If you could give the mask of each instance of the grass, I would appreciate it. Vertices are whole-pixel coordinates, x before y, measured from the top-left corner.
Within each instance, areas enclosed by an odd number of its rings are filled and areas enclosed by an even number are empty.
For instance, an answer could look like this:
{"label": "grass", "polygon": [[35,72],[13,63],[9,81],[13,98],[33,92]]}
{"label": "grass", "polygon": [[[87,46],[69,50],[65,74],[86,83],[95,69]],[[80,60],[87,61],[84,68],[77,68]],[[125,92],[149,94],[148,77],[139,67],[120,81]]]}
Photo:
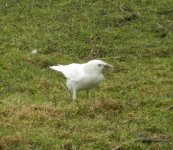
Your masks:
{"label": "grass", "polygon": [[[0,113],[0,149],[5,150],[14,150],[33,149],[40,150],[56,149],[69,150],[74,149],[87,150],[96,149],[100,150],[111,149],[119,145],[124,149],[139,150],[157,149],[161,150],[172,149],[173,142],[143,143],[136,140],[141,134],[148,137],[155,138],[167,138],[172,139],[173,135],[173,93],[173,48],[172,44],[173,38],[173,4],[172,0],[162,0],[154,1],[142,0],[138,1],[134,0],[114,1],[71,0],[71,1],[64,0],[52,1],[54,0],[41,1],[37,0],[29,1],[15,1],[9,0],[8,2],[1,0],[0,13],[0,26],[1,30],[0,43]],[[114,69],[105,71],[105,80],[100,86],[92,90],[88,99],[84,92],[79,93],[78,103],[72,102],[71,96],[66,90],[65,85],[65,80],[61,75],[49,70],[48,67],[57,64],[66,64],[74,62],[81,63],[96,58],[101,59],[114,65]],[[31,52],[36,48],[39,54],[33,56]]]}

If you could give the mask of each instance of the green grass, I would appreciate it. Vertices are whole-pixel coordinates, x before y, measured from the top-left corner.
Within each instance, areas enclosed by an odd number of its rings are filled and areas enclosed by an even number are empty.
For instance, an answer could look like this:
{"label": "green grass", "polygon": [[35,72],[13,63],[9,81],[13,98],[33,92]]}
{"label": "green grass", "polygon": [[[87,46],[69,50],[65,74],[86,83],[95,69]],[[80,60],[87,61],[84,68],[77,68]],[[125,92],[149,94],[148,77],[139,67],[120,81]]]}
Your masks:
{"label": "green grass", "polygon": [[[8,1],[0,0],[1,4],[0,9],[0,28],[1,32],[0,39],[0,149],[5,150],[28,150],[32,149],[39,150],[71,150],[110,150],[119,145],[124,149],[131,150],[145,150],[152,149],[167,150],[173,148],[173,142],[145,143],[136,140],[140,133],[149,138],[173,138],[173,47],[172,43],[173,39],[173,0],[132,0],[115,0],[102,0],[98,1],[94,0],[56,0]],[[95,58],[101,59],[114,65],[114,69],[105,71],[105,80],[96,88],[91,91],[89,99],[84,92],[80,92],[78,98],[78,103],[72,101],[71,95],[67,91],[65,85],[65,80],[62,75],[48,69],[49,66],[57,64],[66,64],[74,62],[82,63]],[[38,49],[38,55],[31,55],[33,49]]]}

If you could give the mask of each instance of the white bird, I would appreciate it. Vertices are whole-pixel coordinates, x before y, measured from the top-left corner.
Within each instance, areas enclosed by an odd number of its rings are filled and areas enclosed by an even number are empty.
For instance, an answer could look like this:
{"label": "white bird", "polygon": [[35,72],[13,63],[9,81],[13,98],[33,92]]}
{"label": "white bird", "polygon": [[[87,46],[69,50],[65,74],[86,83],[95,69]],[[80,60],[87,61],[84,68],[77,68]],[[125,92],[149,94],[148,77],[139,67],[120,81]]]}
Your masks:
{"label": "white bird", "polygon": [[72,63],[74,64],[64,65],[52,66],[49,68],[59,72],[60,72],[65,76],[67,80],[66,85],[69,91],[70,90],[73,94],[73,99],[74,101],[77,97],[77,91],[80,90],[86,90],[87,94],[88,93],[90,89],[96,86],[102,81],[104,77],[102,73],[103,69],[108,67],[112,67],[113,66],[100,60],[92,60],[86,63],[80,64]]}

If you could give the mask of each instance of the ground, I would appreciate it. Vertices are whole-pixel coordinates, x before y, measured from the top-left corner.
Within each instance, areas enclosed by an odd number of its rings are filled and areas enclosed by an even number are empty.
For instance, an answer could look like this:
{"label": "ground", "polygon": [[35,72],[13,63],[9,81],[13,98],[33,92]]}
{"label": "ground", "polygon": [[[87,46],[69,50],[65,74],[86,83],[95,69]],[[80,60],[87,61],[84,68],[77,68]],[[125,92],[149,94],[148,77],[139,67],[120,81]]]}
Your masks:
{"label": "ground", "polygon": [[[173,39],[173,0],[123,0],[69,0],[56,0],[7,1],[1,0],[0,13],[0,28],[1,32],[0,39],[0,127],[0,149],[5,150],[22,150],[26,149],[55,150],[110,150],[120,146],[121,149],[132,150],[146,150],[150,149],[167,150],[173,148],[173,66],[173,47],[172,43]],[[104,71],[105,79],[99,86],[91,91],[88,98],[85,92],[80,92],[78,97],[77,102],[73,102],[71,96],[66,89],[65,84],[65,80],[62,75],[50,70],[49,66],[57,64],[82,63],[92,59],[100,59],[113,65],[115,68]],[[157,138],[168,139],[168,141],[145,143],[137,140],[142,137],[153,139]],[[39,52],[35,56],[31,53],[35,49]]]}

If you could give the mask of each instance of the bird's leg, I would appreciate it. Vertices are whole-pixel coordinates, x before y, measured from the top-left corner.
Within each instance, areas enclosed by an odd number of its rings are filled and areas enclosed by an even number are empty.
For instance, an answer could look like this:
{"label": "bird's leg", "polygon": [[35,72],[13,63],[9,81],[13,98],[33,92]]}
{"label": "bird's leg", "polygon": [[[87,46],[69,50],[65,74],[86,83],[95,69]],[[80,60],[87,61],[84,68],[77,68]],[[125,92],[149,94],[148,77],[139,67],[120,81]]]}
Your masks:
{"label": "bird's leg", "polygon": [[73,100],[76,100],[77,94],[77,90],[73,89]]}
{"label": "bird's leg", "polygon": [[89,98],[89,90],[86,90],[87,97]]}

